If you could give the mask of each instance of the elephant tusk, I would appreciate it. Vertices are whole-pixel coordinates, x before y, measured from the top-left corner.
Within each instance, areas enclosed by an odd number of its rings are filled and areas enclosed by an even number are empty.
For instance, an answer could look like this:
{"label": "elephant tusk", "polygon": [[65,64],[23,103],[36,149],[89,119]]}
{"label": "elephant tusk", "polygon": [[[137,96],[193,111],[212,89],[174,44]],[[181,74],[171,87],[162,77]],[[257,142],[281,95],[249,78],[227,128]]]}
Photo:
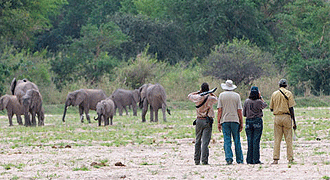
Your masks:
{"label": "elephant tusk", "polygon": [[97,117],[96,119],[94,115],[94,120],[97,121],[98,119]]}

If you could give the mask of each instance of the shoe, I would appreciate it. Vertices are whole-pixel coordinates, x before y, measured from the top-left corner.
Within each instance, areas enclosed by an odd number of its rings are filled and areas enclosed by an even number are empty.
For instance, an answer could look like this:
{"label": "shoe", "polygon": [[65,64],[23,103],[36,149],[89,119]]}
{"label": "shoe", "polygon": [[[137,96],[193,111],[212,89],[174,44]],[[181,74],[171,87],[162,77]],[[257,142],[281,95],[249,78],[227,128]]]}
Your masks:
{"label": "shoe", "polygon": [[208,162],[202,162],[202,165],[209,165]]}
{"label": "shoe", "polygon": [[227,165],[232,165],[232,162],[234,161],[230,160],[228,162],[227,160]]}
{"label": "shoe", "polygon": [[274,164],[278,164],[278,160],[274,160],[271,164],[276,165]]}
{"label": "shoe", "polygon": [[195,165],[199,165],[201,163],[199,162],[195,162]]}

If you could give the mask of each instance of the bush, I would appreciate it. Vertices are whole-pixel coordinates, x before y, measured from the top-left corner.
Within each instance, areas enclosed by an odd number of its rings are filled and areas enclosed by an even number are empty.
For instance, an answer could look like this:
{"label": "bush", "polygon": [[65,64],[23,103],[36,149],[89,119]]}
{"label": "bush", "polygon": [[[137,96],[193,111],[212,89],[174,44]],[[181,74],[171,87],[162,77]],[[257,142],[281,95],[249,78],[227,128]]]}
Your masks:
{"label": "bush", "polygon": [[264,52],[254,45],[251,45],[248,40],[239,40],[235,39],[231,44],[230,42],[226,44],[224,43],[217,46],[215,48],[210,55],[205,58],[206,63],[204,68],[203,75],[211,75],[219,79],[229,79],[233,80],[237,84],[243,84],[248,85],[254,80],[259,78],[263,75],[265,75],[269,73],[272,67],[272,62],[274,62],[274,58],[270,53]]}

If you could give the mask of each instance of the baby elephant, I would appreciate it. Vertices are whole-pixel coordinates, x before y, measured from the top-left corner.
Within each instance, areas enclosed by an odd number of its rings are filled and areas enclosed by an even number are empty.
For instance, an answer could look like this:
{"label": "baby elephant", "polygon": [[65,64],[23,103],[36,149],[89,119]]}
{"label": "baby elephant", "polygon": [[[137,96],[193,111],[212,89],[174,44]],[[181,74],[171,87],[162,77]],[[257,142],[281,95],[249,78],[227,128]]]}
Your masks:
{"label": "baby elephant", "polygon": [[114,115],[115,107],[114,103],[112,99],[107,98],[107,99],[101,101],[97,103],[96,108],[97,115],[98,117],[96,118],[94,117],[95,120],[99,120],[98,121],[99,126],[101,126],[101,121],[103,117],[104,122],[104,126],[105,126],[109,125],[109,117],[110,119],[110,125],[112,125],[112,120]]}
{"label": "baby elephant", "polygon": [[[36,126],[36,115],[38,115],[38,126],[43,126],[44,124],[44,109],[42,106],[42,97],[39,91],[32,89],[31,89],[26,92],[26,93],[22,98],[25,115],[25,125],[28,126],[33,125],[31,126]],[[29,112],[31,113],[32,119],[32,123],[30,120]]]}
{"label": "baby elephant", "polygon": [[19,125],[23,125],[21,117],[24,113],[24,111],[23,107],[19,102],[16,96],[14,95],[5,95],[0,98],[0,109],[1,111],[5,109],[7,110],[7,113],[9,121],[9,126],[13,126],[12,119],[12,118],[15,113],[17,118],[17,122]]}

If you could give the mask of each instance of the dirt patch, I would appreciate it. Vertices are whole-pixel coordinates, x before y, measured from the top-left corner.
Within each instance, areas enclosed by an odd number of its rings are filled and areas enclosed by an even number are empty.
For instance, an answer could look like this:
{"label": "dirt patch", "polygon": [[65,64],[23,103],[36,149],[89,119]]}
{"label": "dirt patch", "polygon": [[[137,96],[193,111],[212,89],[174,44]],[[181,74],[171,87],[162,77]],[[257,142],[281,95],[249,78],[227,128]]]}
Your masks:
{"label": "dirt patch", "polygon": [[[1,145],[0,158],[0,179],[9,179],[13,178],[26,179],[139,179],[320,179],[330,177],[330,141],[295,141],[294,151],[296,164],[288,165],[286,158],[286,154],[285,143],[282,142],[281,151],[281,158],[278,165],[269,165],[272,161],[272,146],[273,142],[263,142],[261,145],[261,161],[265,164],[259,165],[239,165],[235,163],[229,166],[225,164],[223,146],[223,141],[219,140],[220,134],[218,133],[213,135],[213,139],[210,145],[210,156],[209,161],[210,165],[194,165],[193,157],[194,151],[193,138],[182,139],[169,143],[165,142],[152,145],[136,145],[130,144],[126,146],[118,147],[110,147],[97,145],[87,146],[81,146],[82,142],[77,142],[78,146],[73,142],[62,147],[50,145],[45,145],[17,147],[12,149],[10,145]],[[247,143],[243,141],[242,147],[244,151],[244,158],[246,158]]]}

